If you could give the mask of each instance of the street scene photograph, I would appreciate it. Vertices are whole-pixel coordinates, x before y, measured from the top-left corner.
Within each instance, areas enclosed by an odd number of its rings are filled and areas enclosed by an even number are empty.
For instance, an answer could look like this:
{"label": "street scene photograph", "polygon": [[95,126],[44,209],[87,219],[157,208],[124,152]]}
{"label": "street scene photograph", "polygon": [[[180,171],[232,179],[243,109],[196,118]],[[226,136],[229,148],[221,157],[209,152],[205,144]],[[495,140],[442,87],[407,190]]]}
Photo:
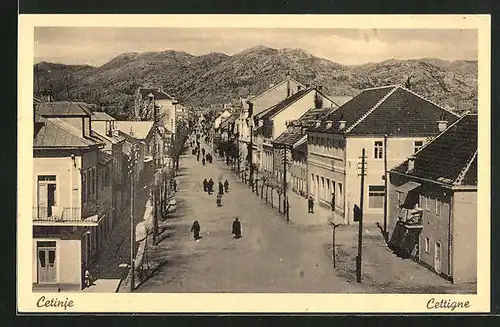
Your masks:
{"label": "street scene photograph", "polygon": [[478,30],[470,29],[241,28],[103,27],[35,26],[34,32],[33,91],[32,111],[33,127],[33,171],[28,174],[32,182],[32,242],[26,253],[31,257],[31,292],[43,294],[96,293],[243,293],[478,294]]}

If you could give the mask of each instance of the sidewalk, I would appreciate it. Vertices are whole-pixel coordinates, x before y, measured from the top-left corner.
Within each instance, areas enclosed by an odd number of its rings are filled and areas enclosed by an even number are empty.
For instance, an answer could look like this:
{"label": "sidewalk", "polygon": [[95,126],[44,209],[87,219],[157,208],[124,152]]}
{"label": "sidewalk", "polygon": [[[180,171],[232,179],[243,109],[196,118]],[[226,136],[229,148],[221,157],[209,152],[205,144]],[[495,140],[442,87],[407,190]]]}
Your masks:
{"label": "sidewalk", "polygon": [[121,279],[99,279],[94,282],[94,285],[84,289],[82,292],[91,293],[112,293],[117,292],[121,282]]}

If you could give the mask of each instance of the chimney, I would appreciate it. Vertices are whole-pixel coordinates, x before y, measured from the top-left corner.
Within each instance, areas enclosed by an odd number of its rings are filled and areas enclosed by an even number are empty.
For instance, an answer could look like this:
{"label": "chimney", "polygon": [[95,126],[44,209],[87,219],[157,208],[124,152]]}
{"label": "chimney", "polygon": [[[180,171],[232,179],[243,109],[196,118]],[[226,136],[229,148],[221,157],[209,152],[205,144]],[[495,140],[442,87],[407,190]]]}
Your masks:
{"label": "chimney", "polygon": [[333,121],[328,120],[327,122],[326,120],[326,128],[328,129],[332,128],[333,125]]}
{"label": "chimney", "polygon": [[414,167],[414,161],[415,157],[414,156],[410,156],[408,159],[408,164],[406,172],[409,173],[413,171]]}
{"label": "chimney", "polygon": [[113,134],[112,125],[111,121],[106,121],[107,129],[107,134],[108,136],[112,136]]}
{"label": "chimney", "polygon": [[341,130],[345,129],[346,123],[346,121],[342,119],[338,121],[339,125],[338,129]]}
{"label": "chimney", "polygon": [[305,86],[306,88],[310,88],[311,86],[311,84],[306,84]]}
{"label": "chimney", "polygon": [[445,121],[447,120],[441,119],[437,122],[438,124],[438,128],[439,132],[443,132],[447,127],[447,123],[449,122]]}
{"label": "chimney", "polygon": [[300,85],[298,85],[297,88],[297,92],[299,92],[301,90],[302,86]]}
{"label": "chimney", "polygon": [[318,91],[322,92],[323,90],[323,86],[322,85],[318,85],[317,87]]}
{"label": "chimney", "polygon": [[248,102],[248,116],[251,117],[253,116],[253,104],[252,102]]}
{"label": "chimney", "polygon": [[319,127],[321,124],[321,120],[316,120],[315,123],[315,127]]}
{"label": "chimney", "polygon": [[274,83],[270,83],[269,86],[269,88],[271,88],[275,86],[275,84]]}
{"label": "chimney", "polygon": [[112,131],[112,135],[116,137],[120,136],[119,135],[119,130],[117,129],[113,129]]}

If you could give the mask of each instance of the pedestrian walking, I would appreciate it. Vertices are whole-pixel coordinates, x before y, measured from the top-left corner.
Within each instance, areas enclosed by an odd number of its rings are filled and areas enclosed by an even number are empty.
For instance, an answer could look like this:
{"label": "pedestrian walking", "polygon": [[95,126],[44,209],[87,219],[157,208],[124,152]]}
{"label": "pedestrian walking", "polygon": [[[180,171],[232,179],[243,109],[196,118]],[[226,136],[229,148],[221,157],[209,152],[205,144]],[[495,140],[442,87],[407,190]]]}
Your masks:
{"label": "pedestrian walking", "polygon": [[202,165],[205,166],[206,161],[204,156],[203,155],[202,161]]}
{"label": "pedestrian walking", "polygon": [[224,187],[222,182],[220,181],[219,180],[218,189],[218,194],[224,194]]}
{"label": "pedestrian walking", "polygon": [[177,183],[175,179],[173,179],[172,182],[173,191],[176,192],[177,190]]}
{"label": "pedestrian walking", "polygon": [[229,187],[229,183],[227,179],[225,179],[224,185],[224,189],[227,194]]}
{"label": "pedestrian walking", "polygon": [[208,190],[208,182],[206,178],[203,180],[203,188],[204,192],[207,192]]}
{"label": "pedestrian walking", "polygon": [[205,150],[206,149],[202,148],[202,153],[204,157],[205,155]]}
{"label": "pedestrian walking", "polygon": [[218,193],[220,194],[217,194],[216,201],[217,207],[221,207],[222,205],[222,194]]}
{"label": "pedestrian walking", "polygon": [[199,223],[196,219],[193,224],[191,228],[191,232],[193,233],[194,240],[197,241],[200,239],[200,233],[199,235],[201,228]]}
{"label": "pedestrian walking", "polygon": [[213,181],[211,177],[210,180],[208,182],[208,193],[210,196],[213,191],[214,182]]}
{"label": "pedestrian walking", "polygon": [[200,155],[198,151],[197,154],[197,161],[200,161]]}
{"label": "pedestrian walking", "polygon": [[311,195],[308,200],[308,213],[314,214],[313,213],[314,201]]}
{"label": "pedestrian walking", "polygon": [[241,224],[238,218],[239,217],[236,217],[232,224],[232,234],[233,234],[235,239],[237,239],[241,238]]}

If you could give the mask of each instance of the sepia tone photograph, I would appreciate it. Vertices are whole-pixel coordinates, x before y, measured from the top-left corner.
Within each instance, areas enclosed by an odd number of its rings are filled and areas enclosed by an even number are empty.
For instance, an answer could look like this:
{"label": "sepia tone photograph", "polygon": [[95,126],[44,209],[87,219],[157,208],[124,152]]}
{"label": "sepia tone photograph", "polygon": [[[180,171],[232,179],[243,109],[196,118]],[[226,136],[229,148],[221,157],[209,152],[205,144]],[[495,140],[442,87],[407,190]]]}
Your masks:
{"label": "sepia tone photograph", "polygon": [[489,134],[489,98],[479,101],[479,66],[484,64],[489,75],[489,57],[481,64],[479,28],[424,27],[417,19],[412,25],[377,28],[322,27],[158,26],[79,26],[42,24],[30,26],[32,55],[26,54],[23,66],[31,80],[25,80],[24,105],[18,113],[31,121],[25,130],[30,165],[23,166],[27,188],[22,205],[31,204],[19,218],[29,234],[23,250],[27,264],[23,288],[33,295],[35,309],[70,310],[78,295],[143,294],[208,294],[333,294],[424,295],[420,310],[442,309],[455,312],[469,309],[468,296],[478,296],[479,265],[489,270],[477,244],[483,238],[489,251],[489,217],[477,218],[481,205],[478,186],[489,196],[488,186],[478,171],[479,159],[488,167],[489,148],[486,143],[478,155],[479,125]]}

